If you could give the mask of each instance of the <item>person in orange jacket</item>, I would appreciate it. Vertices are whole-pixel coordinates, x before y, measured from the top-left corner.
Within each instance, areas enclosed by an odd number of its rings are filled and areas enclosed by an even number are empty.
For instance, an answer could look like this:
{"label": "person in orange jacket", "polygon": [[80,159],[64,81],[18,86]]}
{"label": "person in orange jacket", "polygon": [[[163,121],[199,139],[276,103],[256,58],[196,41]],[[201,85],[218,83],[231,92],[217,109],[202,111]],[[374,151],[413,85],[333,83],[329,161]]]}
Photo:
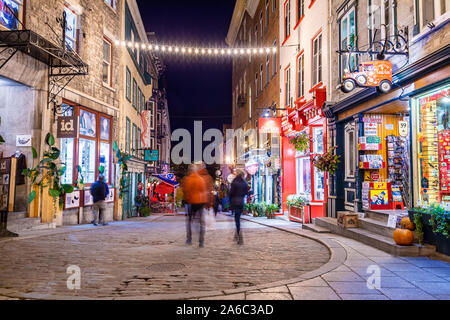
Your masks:
{"label": "person in orange jacket", "polygon": [[187,237],[186,244],[192,244],[192,222],[194,218],[198,217],[200,221],[200,228],[199,247],[204,247],[204,240],[205,228],[203,216],[203,211],[209,200],[207,188],[207,183],[200,173],[200,169],[199,165],[191,165],[189,169],[189,174],[185,177],[183,179],[181,184],[183,191],[185,201],[189,204],[189,210],[186,223],[187,229]]}

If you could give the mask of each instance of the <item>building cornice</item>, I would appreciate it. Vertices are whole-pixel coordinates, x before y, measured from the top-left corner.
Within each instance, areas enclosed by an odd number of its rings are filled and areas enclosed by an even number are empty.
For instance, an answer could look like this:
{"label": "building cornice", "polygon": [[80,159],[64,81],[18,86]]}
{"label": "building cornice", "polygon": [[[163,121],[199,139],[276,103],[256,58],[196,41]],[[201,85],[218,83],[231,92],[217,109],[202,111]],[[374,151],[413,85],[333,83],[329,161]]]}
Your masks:
{"label": "building cornice", "polygon": [[246,10],[252,19],[255,14],[259,4],[260,0],[237,0],[235,6],[230,24],[229,30],[225,41],[230,47],[234,46],[235,41],[244,17]]}

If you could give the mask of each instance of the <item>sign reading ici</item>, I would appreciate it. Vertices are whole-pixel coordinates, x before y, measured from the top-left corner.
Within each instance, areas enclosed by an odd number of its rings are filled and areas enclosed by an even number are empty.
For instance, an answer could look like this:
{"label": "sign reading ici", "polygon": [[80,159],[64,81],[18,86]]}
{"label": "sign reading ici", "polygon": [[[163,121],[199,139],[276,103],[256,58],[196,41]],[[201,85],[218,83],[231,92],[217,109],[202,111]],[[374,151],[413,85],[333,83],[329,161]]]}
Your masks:
{"label": "sign reading ici", "polygon": [[57,138],[76,138],[77,136],[78,128],[78,124],[77,117],[75,116],[64,116],[62,117],[58,117],[57,122]]}

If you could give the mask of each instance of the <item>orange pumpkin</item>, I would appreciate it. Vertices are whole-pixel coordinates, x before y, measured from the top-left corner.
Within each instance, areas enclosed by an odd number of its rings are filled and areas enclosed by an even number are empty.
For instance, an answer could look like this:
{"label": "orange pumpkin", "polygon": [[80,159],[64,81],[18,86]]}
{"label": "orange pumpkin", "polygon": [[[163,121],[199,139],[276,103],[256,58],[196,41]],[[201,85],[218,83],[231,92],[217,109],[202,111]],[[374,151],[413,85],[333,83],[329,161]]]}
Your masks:
{"label": "orange pumpkin", "polygon": [[407,229],[413,231],[415,230],[415,224],[412,222],[411,221],[409,217],[403,217],[400,223],[402,229]]}
{"label": "orange pumpkin", "polygon": [[398,245],[402,245],[407,246],[412,244],[414,240],[414,236],[412,231],[407,229],[396,229],[394,232],[393,236],[394,240]]}

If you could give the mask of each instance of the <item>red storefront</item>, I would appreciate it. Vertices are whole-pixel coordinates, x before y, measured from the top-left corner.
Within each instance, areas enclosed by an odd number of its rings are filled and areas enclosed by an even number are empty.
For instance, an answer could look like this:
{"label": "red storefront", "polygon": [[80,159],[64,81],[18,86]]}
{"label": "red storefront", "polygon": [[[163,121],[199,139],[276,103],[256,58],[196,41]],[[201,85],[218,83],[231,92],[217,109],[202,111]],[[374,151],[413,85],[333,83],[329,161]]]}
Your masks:
{"label": "red storefront", "polygon": [[[310,201],[310,209],[311,218],[322,217],[326,216],[327,191],[327,173],[321,172],[314,167],[313,162],[314,156],[327,152],[327,122],[322,111],[322,107],[326,97],[326,88],[316,89],[314,99],[307,101],[301,101],[296,103],[296,107],[288,110],[288,114],[282,118],[282,169],[283,167],[282,183],[283,211],[289,210],[286,206],[287,196],[294,194],[305,195]],[[303,133],[309,135],[310,140],[309,149],[303,152],[298,152],[289,141],[290,137],[294,136]],[[289,216],[292,221],[302,221],[297,216]],[[306,222],[308,222],[309,212],[305,217]]]}

